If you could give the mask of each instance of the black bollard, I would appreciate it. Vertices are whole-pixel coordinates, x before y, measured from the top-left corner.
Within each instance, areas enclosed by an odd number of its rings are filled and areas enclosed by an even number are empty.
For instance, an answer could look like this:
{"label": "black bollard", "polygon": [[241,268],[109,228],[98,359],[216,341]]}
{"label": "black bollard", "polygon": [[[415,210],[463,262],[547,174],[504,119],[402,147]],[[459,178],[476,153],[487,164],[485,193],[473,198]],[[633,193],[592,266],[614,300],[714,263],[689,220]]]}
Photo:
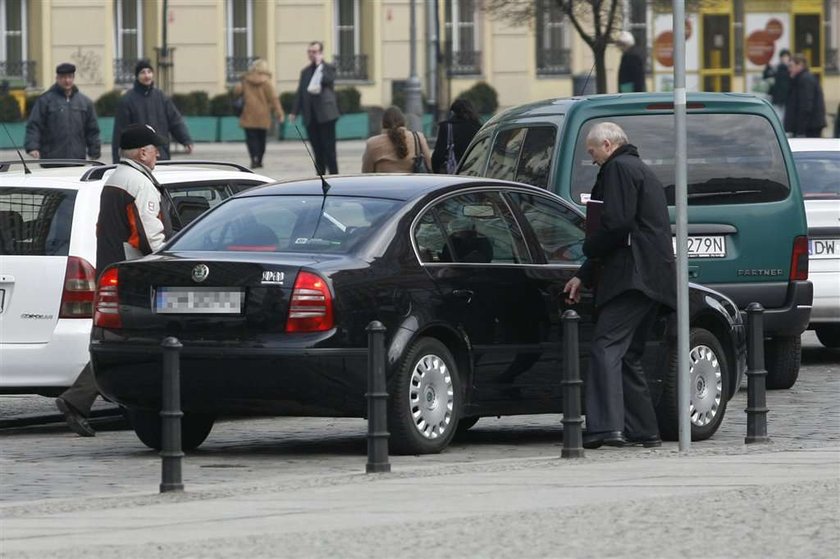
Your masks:
{"label": "black bollard", "polygon": [[367,326],[368,338],[368,390],[366,394],[368,401],[368,433],[367,438],[368,460],[366,466],[366,473],[386,473],[391,471],[388,455],[387,406],[387,394],[385,371],[385,347],[384,340],[385,328],[381,322],[373,321]]}
{"label": "black bollard", "polygon": [[584,450],[582,446],[581,388],[582,384],[579,367],[579,347],[578,324],[581,317],[573,310],[567,310],[562,315],[561,319],[563,327],[563,378],[562,382],[563,390],[563,424],[564,428],[562,458],[584,458]]}
{"label": "black bollard", "polygon": [[747,434],[745,438],[745,444],[770,442],[767,432],[766,381],[767,372],[765,368],[764,355],[764,345],[763,308],[758,302],[753,302],[747,308],[748,319],[747,324],[748,347],[747,366],[748,391],[747,396]]}
{"label": "black bollard", "polygon": [[160,455],[162,460],[162,476],[160,486],[160,492],[183,491],[184,487],[182,481],[182,462],[183,458],[181,434],[181,420],[182,416],[180,392],[180,367],[179,356],[182,345],[176,337],[168,337],[162,341],[163,355],[162,404],[160,413],[162,433],[162,442]]}

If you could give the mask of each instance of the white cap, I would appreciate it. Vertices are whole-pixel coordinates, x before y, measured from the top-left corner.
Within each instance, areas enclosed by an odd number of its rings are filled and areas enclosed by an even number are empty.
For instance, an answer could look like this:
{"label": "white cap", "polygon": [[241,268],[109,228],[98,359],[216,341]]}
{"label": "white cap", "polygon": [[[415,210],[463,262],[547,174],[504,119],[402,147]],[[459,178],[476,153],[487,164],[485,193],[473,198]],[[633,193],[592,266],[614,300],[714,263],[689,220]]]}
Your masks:
{"label": "white cap", "polygon": [[635,42],[634,36],[630,32],[625,30],[620,32],[615,42],[622,45],[629,46],[634,46]]}

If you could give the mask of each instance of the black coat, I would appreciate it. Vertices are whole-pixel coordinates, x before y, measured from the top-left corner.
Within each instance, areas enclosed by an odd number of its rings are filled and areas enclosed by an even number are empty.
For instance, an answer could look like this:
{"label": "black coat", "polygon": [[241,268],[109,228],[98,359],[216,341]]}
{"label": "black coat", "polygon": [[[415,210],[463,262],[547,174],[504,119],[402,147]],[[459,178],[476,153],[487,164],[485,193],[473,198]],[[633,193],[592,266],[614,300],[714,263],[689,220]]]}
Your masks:
{"label": "black coat", "polygon": [[437,173],[445,173],[443,168],[446,158],[448,128],[451,125],[453,129],[453,147],[456,160],[460,161],[464,154],[470,142],[481,127],[480,121],[466,120],[455,117],[451,119],[439,122],[437,138],[431,159],[433,171]]}
{"label": "black coat", "polygon": [[770,93],[773,105],[785,107],[789,92],[791,80],[789,73],[788,66],[783,63],[779,63],[776,67],[772,76],[774,80],[773,86],[770,88]]}
{"label": "black coat", "polygon": [[[152,126],[156,132],[166,138],[173,137],[182,145],[189,145],[193,143],[184,120],[172,101],[163,92],[152,85],[147,87],[135,81],[134,87],[120,98],[115,117],[112,140],[112,156],[114,163],[119,163],[119,143],[122,130],[130,124],[147,124]],[[170,159],[169,145],[159,146],[160,160],[166,160]]]}
{"label": "black coat", "polygon": [[[618,148],[601,168],[591,194],[593,199],[603,201],[600,228],[586,238],[583,249],[587,259],[577,274],[586,286],[592,286],[598,268],[595,290],[596,306],[600,307],[621,293],[631,290],[638,290],[654,300],[676,309],[676,286],[675,263],[670,222],[665,194],[662,184],[646,164],[639,159],[637,147],[628,144]],[[630,246],[626,246],[629,234]]]}
{"label": "black coat", "polygon": [[638,46],[634,46],[623,52],[620,62],[618,76],[619,92],[642,92],[646,91],[645,74],[645,51]]}
{"label": "black coat", "polygon": [[823,92],[816,77],[807,70],[803,70],[792,79],[786,105],[784,117],[784,130],[796,136],[804,136],[817,133],[825,126],[826,114]]}
{"label": "black coat", "polygon": [[93,102],[74,86],[71,94],[68,98],[59,84],[55,84],[37,99],[27,122],[24,145],[27,152],[38,150],[42,159],[85,159],[86,154],[96,160],[101,156],[100,133]]}
{"label": "black coat", "polygon": [[297,115],[302,114],[305,125],[326,123],[338,119],[340,115],[334,88],[336,72],[335,66],[324,62],[322,72],[321,93],[316,95],[310,94],[307,89],[316,67],[313,63],[305,67],[301,72],[298,86],[293,106],[291,113]]}

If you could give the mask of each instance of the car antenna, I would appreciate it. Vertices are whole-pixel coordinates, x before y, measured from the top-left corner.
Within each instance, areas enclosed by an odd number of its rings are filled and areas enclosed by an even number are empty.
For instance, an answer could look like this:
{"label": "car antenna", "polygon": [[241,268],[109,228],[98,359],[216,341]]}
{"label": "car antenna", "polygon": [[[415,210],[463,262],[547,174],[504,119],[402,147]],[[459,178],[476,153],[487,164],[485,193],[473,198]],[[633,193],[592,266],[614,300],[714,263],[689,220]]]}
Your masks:
{"label": "car antenna", "polygon": [[585,95],[586,88],[593,71],[595,69],[595,65],[594,63],[590,70],[586,77],[586,78],[580,91],[580,95],[583,96]]}
{"label": "car antenna", "polygon": [[31,174],[31,170],[28,167],[19,149],[16,145],[15,141],[12,137],[5,124],[6,123],[2,123],[4,129],[16,151],[21,161],[24,168],[25,174]]}
{"label": "car antenna", "polygon": [[327,194],[330,188],[330,186],[326,180],[321,170],[318,166],[311,152],[308,147],[296,122],[295,121],[294,125],[298,135],[306,150],[321,181],[322,191],[323,194],[321,206],[312,235],[313,239],[320,225],[321,218],[324,212],[325,205]]}

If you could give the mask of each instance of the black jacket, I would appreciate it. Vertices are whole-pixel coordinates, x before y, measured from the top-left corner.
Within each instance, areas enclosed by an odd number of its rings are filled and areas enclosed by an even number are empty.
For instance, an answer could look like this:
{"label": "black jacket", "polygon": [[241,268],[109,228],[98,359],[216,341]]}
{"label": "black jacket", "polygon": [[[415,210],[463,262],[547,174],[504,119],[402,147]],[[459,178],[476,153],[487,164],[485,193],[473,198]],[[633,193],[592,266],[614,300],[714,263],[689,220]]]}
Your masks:
{"label": "black jacket", "polygon": [[[157,133],[167,138],[171,135],[182,145],[189,145],[193,143],[184,120],[172,101],[163,92],[152,85],[147,88],[135,80],[134,87],[123,95],[119,102],[115,116],[112,140],[112,156],[114,164],[119,162],[119,140],[123,129],[130,124],[147,124],[152,126]],[[161,161],[170,159],[169,145],[159,147]]]}
{"label": "black jacket", "polygon": [[313,63],[307,66],[301,71],[298,87],[291,113],[297,115],[302,114],[305,125],[325,123],[338,119],[340,115],[334,88],[336,70],[333,65],[324,62],[322,72],[321,93],[316,95],[310,94],[307,89],[316,67]]}
{"label": "black jacket", "polygon": [[85,159],[86,153],[93,159],[97,159],[101,156],[100,133],[93,102],[74,86],[70,97],[66,97],[62,88],[57,83],[38,98],[33,107],[27,123],[24,146],[27,152],[38,150],[42,159]]}
{"label": "black jacket", "polygon": [[453,127],[453,136],[454,152],[456,160],[460,161],[464,154],[470,142],[482,125],[478,121],[466,120],[455,117],[439,123],[437,138],[431,159],[433,171],[437,173],[445,173],[443,166],[446,160],[447,140],[448,129],[450,125]]}
{"label": "black jacket", "polygon": [[[641,161],[636,147],[628,144],[618,148],[601,168],[591,194],[593,199],[603,201],[600,228],[585,239],[583,250],[587,259],[577,274],[586,286],[592,286],[597,266],[599,270],[595,292],[596,306],[600,307],[624,291],[637,290],[671,308],[676,309],[675,261],[668,208],[662,184],[648,166]],[[626,246],[629,234],[630,246]]]}
{"label": "black jacket", "polygon": [[[636,92],[642,92],[646,91],[645,75],[645,54],[643,49],[638,46],[633,46],[622,54],[619,67],[618,76],[619,92],[627,92],[629,87],[633,88],[628,91]],[[629,86],[626,84],[633,84]]]}
{"label": "black jacket", "polygon": [[791,79],[789,73],[788,66],[783,63],[779,63],[776,67],[772,75],[774,82],[770,90],[771,97],[773,105],[784,107],[786,104],[790,87]]}
{"label": "black jacket", "polygon": [[811,133],[819,132],[825,126],[826,114],[823,92],[816,77],[807,70],[803,70],[792,79],[785,110],[784,119],[784,130],[796,136],[805,136]]}

